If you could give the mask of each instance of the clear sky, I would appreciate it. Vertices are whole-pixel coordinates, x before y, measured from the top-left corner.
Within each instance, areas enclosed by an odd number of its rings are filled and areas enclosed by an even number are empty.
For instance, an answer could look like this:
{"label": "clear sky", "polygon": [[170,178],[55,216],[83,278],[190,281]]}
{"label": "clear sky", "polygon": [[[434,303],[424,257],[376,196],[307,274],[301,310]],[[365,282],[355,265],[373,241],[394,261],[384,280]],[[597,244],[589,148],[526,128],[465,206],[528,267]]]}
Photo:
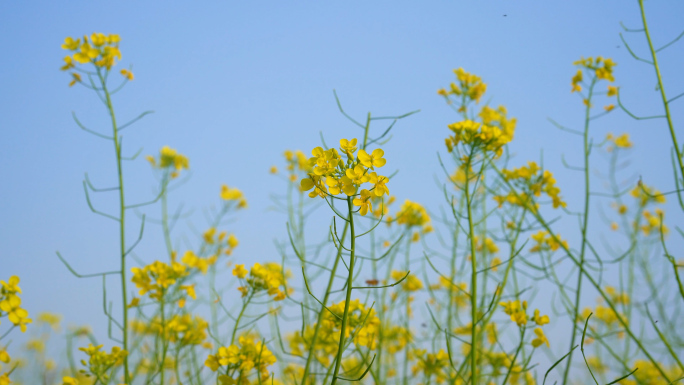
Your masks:
{"label": "clear sky", "polygon": [[[206,227],[202,211],[217,203],[221,183],[243,189],[250,205],[227,227],[241,239],[234,261],[242,263],[278,259],[273,240],[285,238],[285,216],[271,211],[269,195],[283,191],[284,182],[268,174],[270,165],[281,165],[284,149],[308,150],[320,144],[320,132],[330,144],[362,133],[339,113],[332,92],[336,90],[347,112],[361,120],[370,111],[376,116],[422,111],[396,124],[391,142],[384,146],[388,167],[400,170],[388,188],[400,200],[417,200],[436,212],[442,201],[435,177],[442,177],[436,154],[445,152],[443,141],[456,115],[435,92],[454,80],[452,70],[459,67],[481,76],[488,85],[487,102],[505,105],[519,123],[511,148],[516,164],[543,158],[546,167],[557,173],[558,184],[572,209],[581,209],[580,175],[562,168],[561,155],[572,165],[580,162],[581,141],[554,128],[547,118],[581,129],[583,107],[578,95],[570,93],[570,80],[575,71],[572,62],[583,56],[612,57],[618,64],[614,74],[625,101],[637,114],[654,115],[661,111],[652,68],[631,58],[620,38],[621,22],[632,28],[641,28],[637,1],[443,1],[248,2],[74,1],[0,1],[0,46],[5,59],[0,61],[0,254],[0,279],[20,275],[24,303],[29,312],[52,311],[64,314],[68,323],[89,323],[102,333],[106,324],[101,312],[100,281],[74,279],[54,255],[58,249],[82,273],[116,269],[116,226],[88,211],[81,184],[86,171],[96,185],[111,185],[115,180],[113,146],[78,129],[71,117],[72,110],[90,127],[108,129],[107,113],[91,92],[81,87],[68,88],[69,75],[58,71],[65,53],[60,47],[65,37],[99,32],[120,34],[123,58],[117,68],[132,68],[136,79],[113,99],[121,122],[149,109],[156,111],[125,132],[124,153],[154,154],[166,144],[189,156],[192,178],[172,195],[172,208],[180,204],[193,215],[174,234],[189,237]],[[593,123],[592,137],[601,141],[607,133],[630,132],[635,146],[631,153],[633,174],[665,191],[673,188],[668,135],[663,120],[635,121],[619,110]],[[681,33],[684,1],[646,1],[655,42],[664,43]],[[151,198],[156,182],[143,157],[125,167],[131,202]],[[661,54],[663,74],[671,97],[684,91],[682,42]],[[164,257],[159,227],[151,226],[138,254],[147,262]],[[627,35],[635,50],[646,54],[643,35]],[[672,108],[676,120],[683,121],[684,99]],[[107,210],[115,200],[97,196],[94,202]],[[605,162],[596,156],[596,169],[605,170]],[[576,225],[570,220],[564,233],[572,234]]]}

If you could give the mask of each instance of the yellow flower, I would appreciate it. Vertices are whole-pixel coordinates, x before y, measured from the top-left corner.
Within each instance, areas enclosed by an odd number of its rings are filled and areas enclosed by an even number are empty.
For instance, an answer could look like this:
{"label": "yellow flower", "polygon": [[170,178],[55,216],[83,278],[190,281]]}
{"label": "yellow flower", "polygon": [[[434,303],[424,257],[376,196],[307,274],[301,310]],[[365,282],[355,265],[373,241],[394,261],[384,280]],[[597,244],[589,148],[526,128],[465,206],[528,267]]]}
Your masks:
{"label": "yellow flower", "polygon": [[607,112],[608,112],[612,111],[615,107],[615,105],[612,104],[604,106],[604,110]]}
{"label": "yellow flower", "polygon": [[221,191],[220,195],[221,199],[229,201],[232,200],[239,200],[243,198],[243,194],[239,189],[235,188],[230,188],[226,185],[225,184],[221,186]]}
{"label": "yellow flower", "polygon": [[609,85],[608,88],[607,96],[610,97],[617,95],[618,91],[618,88],[614,86]]}
{"label": "yellow flower", "polygon": [[368,167],[372,169],[375,167],[381,167],[386,164],[386,160],[382,156],[384,155],[384,151],[381,149],[375,149],[370,155],[363,149],[358,152],[358,158],[360,162],[363,166]]}
{"label": "yellow flower", "polygon": [[61,385],[77,385],[79,384],[78,380],[72,377],[66,376],[62,378],[63,384]]}
{"label": "yellow flower", "polygon": [[71,51],[78,49],[78,48],[80,44],[80,39],[73,39],[72,37],[68,37],[64,39],[64,44],[62,44],[61,48],[67,50],[73,50]]}
{"label": "yellow flower", "polygon": [[107,41],[107,39],[105,35],[101,33],[93,33],[91,36],[90,40],[93,44],[94,45],[98,47],[104,45]]}
{"label": "yellow flower", "polygon": [[386,185],[388,178],[384,176],[377,175],[377,172],[371,172],[369,176],[368,182],[372,183],[374,185],[373,190],[374,195],[378,197],[385,195],[389,195],[389,190]]}
{"label": "yellow flower", "polygon": [[74,72],[73,74],[72,72],[72,80],[69,84],[69,87],[71,87],[77,83],[80,83],[82,80],[80,74]]}
{"label": "yellow flower", "polygon": [[350,139],[352,140],[342,139],[340,141],[340,150],[345,153],[347,154],[350,159],[353,159],[353,153],[356,151],[357,147],[357,138]]}
{"label": "yellow flower", "polygon": [[247,276],[248,271],[249,270],[245,269],[244,264],[236,264],[233,270],[233,275],[236,276],[241,279],[245,278],[246,274]]}
{"label": "yellow flower", "polygon": [[549,342],[542,329],[538,327],[534,329],[534,333],[538,336],[532,342],[533,347],[537,348],[538,347],[543,344],[546,344],[548,348],[550,346]]}
{"label": "yellow flower", "polygon": [[581,70],[578,70],[575,76],[573,76],[572,81],[572,88],[571,92],[578,92],[582,90],[581,85],[578,84],[582,81],[583,75]]}
{"label": "yellow flower", "polygon": [[134,76],[132,72],[126,69],[122,69],[120,72],[127,80],[132,81],[134,78]]}
{"label": "yellow flower", "polygon": [[354,199],[352,203],[356,206],[360,206],[360,210],[359,213],[363,216],[365,216],[369,210],[372,211],[371,194],[369,190],[363,189],[360,194],[360,197]]}
{"label": "yellow flower", "polygon": [[550,321],[548,315],[546,315],[540,316],[540,312],[539,309],[535,309],[533,318],[532,319],[536,324],[542,326],[549,323]]}

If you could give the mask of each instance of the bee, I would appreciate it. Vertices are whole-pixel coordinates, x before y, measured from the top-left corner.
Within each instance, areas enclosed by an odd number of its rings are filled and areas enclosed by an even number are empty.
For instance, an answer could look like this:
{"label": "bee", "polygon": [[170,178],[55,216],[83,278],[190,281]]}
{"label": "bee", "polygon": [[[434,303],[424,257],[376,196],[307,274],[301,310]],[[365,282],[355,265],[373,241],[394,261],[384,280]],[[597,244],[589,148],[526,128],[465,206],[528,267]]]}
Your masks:
{"label": "bee", "polygon": [[368,279],[370,280],[366,280],[365,283],[370,286],[377,286],[379,284],[379,280],[377,279]]}

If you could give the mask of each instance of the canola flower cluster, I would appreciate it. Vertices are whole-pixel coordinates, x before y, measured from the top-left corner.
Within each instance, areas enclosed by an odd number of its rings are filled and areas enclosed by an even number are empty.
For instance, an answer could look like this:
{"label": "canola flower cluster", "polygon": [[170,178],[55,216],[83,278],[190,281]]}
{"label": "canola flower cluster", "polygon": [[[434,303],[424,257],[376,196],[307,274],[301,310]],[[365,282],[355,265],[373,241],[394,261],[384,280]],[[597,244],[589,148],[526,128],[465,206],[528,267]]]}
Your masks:
{"label": "canola flower cluster", "polygon": [[499,157],[503,152],[503,146],[512,141],[515,129],[516,119],[507,119],[507,112],[504,106],[500,106],[495,110],[485,105],[479,115],[482,122],[473,121],[469,119],[450,124],[447,126],[454,134],[444,140],[449,152],[452,152],[455,147],[462,143],[473,148],[479,148],[486,152],[493,152],[495,157]]}
{"label": "canola flower cluster", "polygon": [[249,377],[254,373],[257,377],[259,382],[270,383],[268,367],[276,363],[277,360],[274,354],[268,349],[263,340],[257,342],[258,336],[254,334],[243,334],[238,339],[238,343],[227,346],[220,346],[216,354],[209,355],[204,364],[215,372],[220,370],[223,374],[218,375],[218,380],[221,385],[247,384],[258,383],[250,381]]}
{"label": "canola flower cluster", "polygon": [[[438,90],[438,94],[444,96],[448,102],[452,102],[449,98],[451,95],[479,103],[480,99],[486,91],[487,86],[479,76],[466,72],[463,68],[459,68],[453,71],[458,81],[458,84],[451,82],[449,90],[443,89]],[[464,112],[466,107],[461,107],[460,112]]]}
{"label": "canola flower cluster", "polygon": [[[356,196],[353,200],[353,204],[360,207],[360,214],[364,216],[370,211],[372,212],[372,196],[381,197],[385,194],[389,195],[389,190],[386,185],[388,178],[372,171],[385,165],[384,150],[377,148],[370,155],[363,149],[359,150],[357,155],[353,154],[357,151],[357,138],[350,140],[340,139],[340,152],[335,147],[324,151],[322,147],[317,147],[312,150],[312,156],[308,161],[312,171],[300,183],[303,191],[314,190],[309,193],[309,197],[314,198],[318,196],[324,198],[329,195],[338,195],[342,193],[349,197]],[[365,183],[369,183],[373,186],[369,189],[361,189],[359,196],[356,191]],[[339,152],[346,155],[346,162],[341,156]]]}
{"label": "canola flower cluster", "polygon": [[146,156],[146,158],[153,168],[163,170],[173,169],[170,175],[172,179],[178,177],[179,173],[184,169],[189,169],[189,161],[187,157],[177,152],[178,151],[167,146],[163,146],[157,159],[151,155]]}
{"label": "canola flower cluster", "polygon": [[[18,326],[25,333],[28,324],[32,323],[32,319],[28,317],[28,312],[21,307],[21,300],[18,294],[22,292],[19,286],[20,278],[17,276],[12,276],[6,281],[0,280],[0,318],[7,317],[10,322],[16,327]],[[0,346],[0,370],[3,370],[3,363],[9,365],[11,358],[6,349],[6,346]],[[9,377],[13,369],[8,372],[0,373],[0,385],[8,385],[12,382]]]}
{"label": "canola flower cluster", "polygon": [[429,380],[434,378],[434,381],[439,384],[446,382],[448,379],[447,370],[450,366],[450,359],[447,353],[441,348],[437,353],[429,353],[424,349],[414,349],[413,354],[417,360],[416,364],[412,368],[412,374],[415,376],[422,372],[425,377]]}
{"label": "canola flower cluster", "polygon": [[535,241],[535,245],[528,251],[532,252],[551,251],[557,251],[562,245],[565,249],[569,248],[568,242],[561,239],[560,234],[551,235],[548,231],[540,230],[531,236],[531,240]]}
{"label": "canola flower cluster", "polygon": [[[511,320],[516,323],[519,327],[524,327],[528,322],[529,318],[527,312],[527,301],[514,300],[516,301],[499,302],[499,305],[503,307],[506,314],[510,316]],[[549,347],[549,342],[541,327],[537,327],[534,330],[536,337],[530,342],[535,349],[545,343]],[[540,310],[536,309],[531,319],[536,325],[541,326],[547,324],[551,321],[547,315],[540,315]]]}
{"label": "canola flower cluster", "polygon": [[[81,360],[81,364],[88,368],[88,374],[85,369],[81,369],[81,373],[86,377],[93,376],[100,382],[104,383],[108,383],[110,379],[110,375],[112,368],[121,366],[125,357],[127,356],[127,352],[116,346],[112,347],[111,351],[108,353],[102,350],[103,345],[94,346],[91,342],[88,347],[82,347],[78,349],[88,354],[89,361]],[[81,382],[77,378],[66,376],[63,379],[63,385],[77,385]]]}
{"label": "canola flower cluster", "polygon": [[510,170],[503,168],[502,173],[505,179],[521,190],[519,191],[511,191],[505,196],[500,195],[494,196],[494,200],[498,203],[500,208],[505,203],[525,208],[533,213],[538,211],[539,205],[532,197],[540,197],[543,192],[552,200],[553,208],[566,207],[567,203],[561,199],[560,190],[556,185],[556,181],[553,175],[550,171],[546,170],[542,173],[540,168],[536,162],[529,161],[527,165]]}
{"label": "canola flower cluster", "polygon": [[[189,274],[188,268],[181,263],[173,261],[169,264],[160,261],[156,261],[142,268],[135,267],[130,270],[133,272],[132,282],[136,285],[139,290],[139,295],[142,296],[149,293],[150,298],[159,302],[163,301],[168,288],[175,283]],[[193,299],[196,299],[194,285],[181,285],[180,288],[185,291],[187,295]],[[186,299],[183,295],[178,301],[179,307],[184,307]]]}
{"label": "canola flower cluster", "polygon": [[[501,156],[504,146],[513,140],[516,123],[516,118],[508,118],[505,106],[500,106],[495,109],[488,106],[483,106],[478,114],[480,122],[467,117],[467,105],[471,102],[479,103],[480,99],[486,91],[486,84],[477,76],[466,72],[461,68],[454,70],[459,84],[451,83],[450,91],[443,89],[438,90],[438,94],[443,95],[449,104],[452,104],[451,95],[459,97],[461,106],[457,110],[463,114],[465,119],[448,125],[453,134],[445,139],[446,148],[450,153],[458,146],[462,144],[473,150],[479,150],[493,153],[495,158]],[[465,151],[470,154],[473,151]]]}
{"label": "canola flower cluster", "polygon": [[[580,67],[572,78],[571,83],[572,87],[571,92],[581,92],[585,71],[593,75],[591,82],[592,87],[598,80],[605,80],[612,84],[615,80],[612,69],[617,65],[611,58],[595,57],[582,58],[572,64]],[[618,91],[618,87],[608,84],[607,89],[606,96],[611,97],[617,95]],[[604,106],[605,112],[610,112],[615,108],[614,104]],[[583,97],[583,101],[586,106],[591,108],[591,102],[588,97]]]}
{"label": "canola flower cluster", "polygon": [[158,336],[169,342],[179,344],[180,346],[197,345],[201,345],[206,348],[212,348],[211,343],[206,342],[207,336],[208,322],[199,316],[186,313],[184,314],[177,314],[162,322],[161,318],[157,316],[150,320],[144,320],[138,319],[131,321],[131,330],[140,335]]}
{"label": "canola flower cluster", "polygon": [[237,264],[233,270],[233,275],[244,281],[245,285],[238,287],[238,290],[242,293],[242,297],[253,295],[264,291],[276,301],[280,301],[286,298],[287,284],[286,279],[289,273],[284,273],[280,264],[274,262],[270,262],[263,265],[259,263],[255,263],[249,272],[244,266],[244,264]]}
{"label": "canola flower cluster", "polygon": [[0,318],[7,316],[9,321],[15,326],[19,326],[22,332],[26,332],[27,324],[32,323],[32,319],[28,317],[28,312],[21,307],[21,299],[18,294],[22,292],[20,287],[18,285],[20,281],[19,277],[15,276],[11,276],[7,281],[0,281],[1,288],[0,289]]}
{"label": "canola flower cluster", "polygon": [[[121,60],[121,53],[119,49],[119,45],[120,39],[119,35],[113,34],[93,33],[89,37],[84,35],[82,39],[70,37],[65,38],[61,48],[73,52],[64,57],[64,64],[60,69],[64,71],[75,70],[71,72],[72,80],[69,86],[82,82],[82,78],[80,73],[89,73],[79,69],[76,65],[83,64],[92,64],[99,70],[104,68],[107,72],[115,65],[117,60]],[[132,72],[126,69],[121,69],[121,74],[128,80],[134,80]]]}

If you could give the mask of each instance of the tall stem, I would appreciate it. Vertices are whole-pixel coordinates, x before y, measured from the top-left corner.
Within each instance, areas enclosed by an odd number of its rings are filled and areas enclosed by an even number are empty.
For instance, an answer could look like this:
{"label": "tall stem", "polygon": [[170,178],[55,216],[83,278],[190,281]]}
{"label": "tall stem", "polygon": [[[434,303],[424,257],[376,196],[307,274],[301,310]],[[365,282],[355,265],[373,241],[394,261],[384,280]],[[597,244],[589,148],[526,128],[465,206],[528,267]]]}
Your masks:
{"label": "tall stem", "polygon": [[[587,231],[589,218],[590,198],[589,158],[591,150],[588,136],[589,132],[591,102],[594,86],[598,78],[594,77],[589,88],[588,95],[586,101],[584,130],[583,135],[584,176],[585,186],[585,196],[583,216],[581,232],[582,239],[579,260],[580,271],[578,272],[577,283],[572,324],[572,330],[570,344],[570,350],[575,344],[577,329],[575,326],[579,315],[581,290],[582,286],[583,275],[581,270],[584,265],[587,240]],[[573,356],[569,354],[566,365],[563,380],[563,384],[567,383]]]}
{"label": "tall stem", "polygon": [[339,343],[331,385],[334,385],[337,381],[342,359],[342,355],[346,339],[345,337],[352,289],[354,268],[355,256],[355,230],[353,218],[353,214],[352,197],[348,197],[347,200],[349,225],[351,234],[350,241],[350,250],[349,272],[347,282],[345,305],[342,321],[340,338]]}
{"label": "tall stem", "polygon": [[[306,378],[308,377],[309,369],[312,360],[314,356],[314,351],[322,321],[325,309],[321,309],[318,315],[317,321],[315,325],[313,337],[309,345],[309,349],[302,379],[302,385],[306,385]],[[326,291],[322,301],[323,305],[326,305],[330,295],[334,281],[336,272],[342,252],[342,242],[344,242],[350,224],[346,221],[340,241],[340,245],[331,272],[330,277]]]}
{"label": "tall stem", "polygon": [[472,265],[470,294],[471,304],[471,350],[470,354],[471,374],[471,385],[477,385],[477,343],[478,339],[477,330],[477,260],[475,251],[474,232],[474,228],[472,216],[472,201],[469,189],[470,169],[470,165],[472,154],[471,152],[465,168],[466,175],[465,180],[465,192],[469,231],[468,236],[470,241],[471,267]]}
{"label": "tall stem", "polygon": [[654,49],[647,23],[644,9],[643,0],[639,0],[639,3],[644,30],[645,35],[649,46],[658,83],[658,88],[660,92],[665,112],[665,116],[667,121],[670,134],[680,170],[680,175],[684,176],[684,160],[682,156],[676,136],[669,108],[669,103],[667,99],[657,59],[656,50]]}
{"label": "tall stem", "polygon": [[[101,83],[107,107],[112,122],[113,136],[117,165],[119,200],[119,231],[120,235],[119,239],[120,243],[120,273],[121,279],[123,323],[122,327],[123,335],[123,350],[128,351],[128,324],[127,291],[126,287],[127,281],[126,271],[125,228],[125,208],[121,146],[115,114],[110,95],[104,77],[98,68],[98,76]],[[124,358],[123,367],[124,365],[124,377],[125,383],[130,384],[129,359],[129,353]]]}

